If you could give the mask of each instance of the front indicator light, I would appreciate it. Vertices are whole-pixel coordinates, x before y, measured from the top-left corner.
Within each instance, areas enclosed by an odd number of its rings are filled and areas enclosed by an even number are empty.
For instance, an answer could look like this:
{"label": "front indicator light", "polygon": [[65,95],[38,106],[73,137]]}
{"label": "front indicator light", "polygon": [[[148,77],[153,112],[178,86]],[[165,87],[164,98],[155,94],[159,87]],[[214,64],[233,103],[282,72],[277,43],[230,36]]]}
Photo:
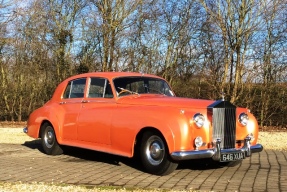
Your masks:
{"label": "front indicator light", "polygon": [[250,142],[252,143],[255,139],[254,135],[252,134],[254,133],[250,133],[249,135],[248,133],[248,137],[250,137]]}
{"label": "front indicator light", "polygon": [[196,147],[196,150],[199,150],[197,149],[203,145],[203,142],[202,137],[198,137],[200,136],[196,137],[194,143]]}
{"label": "front indicator light", "polygon": [[203,127],[203,126],[205,122],[205,118],[202,114],[198,113],[197,113],[193,116],[193,120],[195,123],[199,128]]}
{"label": "front indicator light", "polygon": [[249,118],[247,114],[245,113],[241,113],[239,116],[239,123],[240,121],[241,125],[246,126],[248,124]]}

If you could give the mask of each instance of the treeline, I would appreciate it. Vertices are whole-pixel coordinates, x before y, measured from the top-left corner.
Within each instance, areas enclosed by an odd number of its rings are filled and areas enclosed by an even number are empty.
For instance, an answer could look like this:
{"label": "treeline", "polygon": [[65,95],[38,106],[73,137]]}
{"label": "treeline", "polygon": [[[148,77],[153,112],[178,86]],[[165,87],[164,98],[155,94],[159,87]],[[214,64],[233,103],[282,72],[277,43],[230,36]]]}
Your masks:
{"label": "treeline", "polygon": [[178,96],[211,99],[219,99],[222,92],[226,93],[226,98],[235,104],[249,108],[256,116],[261,126],[273,126],[286,127],[287,123],[287,96],[287,0],[129,0],[31,0],[27,1],[15,0],[2,0],[0,6],[0,120],[26,120],[33,110],[48,101],[59,82],[72,75],[92,71],[132,71],[156,74],[166,78],[172,86]]}

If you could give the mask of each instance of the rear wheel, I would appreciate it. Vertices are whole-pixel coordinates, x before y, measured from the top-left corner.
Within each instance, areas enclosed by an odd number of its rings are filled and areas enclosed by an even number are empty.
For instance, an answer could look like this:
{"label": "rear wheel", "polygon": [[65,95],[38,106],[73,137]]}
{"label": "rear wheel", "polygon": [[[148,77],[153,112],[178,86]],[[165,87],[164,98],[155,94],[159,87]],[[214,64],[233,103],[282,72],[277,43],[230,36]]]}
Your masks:
{"label": "rear wheel", "polygon": [[55,133],[54,128],[49,123],[45,123],[42,128],[41,130],[42,146],[45,153],[49,155],[59,155],[63,153],[63,151],[59,144],[58,144]]}
{"label": "rear wheel", "polygon": [[168,149],[166,144],[164,140],[161,135],[158,134],[153,132],[145,132],[142,138],[142,142],[140,148],[140,157],[143,165],[147,172],[158,175],[166,175],[172,172],[177,168],[178,164],[178,163],[172,161],[168,153]]}

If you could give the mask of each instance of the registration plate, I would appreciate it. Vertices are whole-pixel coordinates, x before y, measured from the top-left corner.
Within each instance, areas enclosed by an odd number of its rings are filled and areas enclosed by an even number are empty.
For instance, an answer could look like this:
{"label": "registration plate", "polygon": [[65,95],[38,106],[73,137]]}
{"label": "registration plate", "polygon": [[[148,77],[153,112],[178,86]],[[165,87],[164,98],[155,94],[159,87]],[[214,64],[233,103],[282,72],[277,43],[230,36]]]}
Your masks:
{"label": "registration plate", "polygon": [[221,156],[220,161],[223,162],[235,161],[240,160],[245,158],[244,153],[242,152],[237,152],[235,153],[225,153],[221,154]]}

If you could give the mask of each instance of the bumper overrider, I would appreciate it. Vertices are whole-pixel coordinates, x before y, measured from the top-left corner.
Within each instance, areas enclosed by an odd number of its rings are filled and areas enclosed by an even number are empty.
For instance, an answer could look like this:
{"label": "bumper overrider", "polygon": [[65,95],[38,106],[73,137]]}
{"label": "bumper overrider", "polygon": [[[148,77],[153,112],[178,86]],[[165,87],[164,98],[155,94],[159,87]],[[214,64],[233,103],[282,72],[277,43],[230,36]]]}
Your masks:
{"label": "bumper overrider", "polygon": [[221,161],[221,154],[226,154],[243,153],[244,157],[242,158],[249,157],[250,157],[252,153],[255,153],[260,152],[263,150],[263,146],[261,144],[257,144],[252,146],[250,144],[251,137],[247,136],[244,140],[244,146],[241,148],[225,149],[221,149],[220,147],[221,139],[217,139],[215,143],[215,145],[213,149],[200,150],[186,151],[172,152],[171,157],[172,159],[177,161],[182,160],[201,159],[207,158],[211,158],[216,161]]}

